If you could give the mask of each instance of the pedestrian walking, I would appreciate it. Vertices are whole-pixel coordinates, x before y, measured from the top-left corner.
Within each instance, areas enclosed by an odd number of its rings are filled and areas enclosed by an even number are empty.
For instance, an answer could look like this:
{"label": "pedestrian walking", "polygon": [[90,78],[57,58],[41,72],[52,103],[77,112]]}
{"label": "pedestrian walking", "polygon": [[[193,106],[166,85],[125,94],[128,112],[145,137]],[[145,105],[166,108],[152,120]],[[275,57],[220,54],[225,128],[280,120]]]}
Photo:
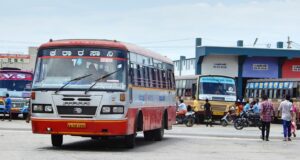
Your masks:
{"label": "pedestrian walking", "polygon": [[3,112],[3,117],[2,121],[4,121],[6,113],[8,113],[9,117],[9,120],[10,122],[12,117],[11,112],[11,100],[8,93],[6,94],[5,103],[5,110]]}
{"label": "pedestrian walking", "polygon": [[206,103],[204,104],[205,114],[205,118],[206,126],[207,128],[209,124],[211,128],[212,126],[212,113],[211,104],[210,104],[208,99],[206,99]]}
{"label": "pedestrian walking", "polygon": [[297,125],[296,124],[297,110],[295,103],[294,105],[292,98],[290,101],[292,104],[292,113],[291,128],[291,132],[294,137],[296,137]]}
{"label": "pedestrian walking", "polygon": [[269,141],[270,125],[272,120],[272,116],[275,115],[274,112],[273,105],[272,103],[268,101],[268,97],[267,95],[263,95],[262,98],[260,114],[260,116],[262,123],[262,128],[261,139],[267,141]]}
{"label": "pedestrian walking", "polygon": [[281,110],[281,116],[283,124],[284,140],[285,141],[291,141],[291,128],[292,112],[292,103],[290,101],[290,95],[286,95],[286,96],[285,100],[281,102],[279,106],[278,111],[279,113]]}

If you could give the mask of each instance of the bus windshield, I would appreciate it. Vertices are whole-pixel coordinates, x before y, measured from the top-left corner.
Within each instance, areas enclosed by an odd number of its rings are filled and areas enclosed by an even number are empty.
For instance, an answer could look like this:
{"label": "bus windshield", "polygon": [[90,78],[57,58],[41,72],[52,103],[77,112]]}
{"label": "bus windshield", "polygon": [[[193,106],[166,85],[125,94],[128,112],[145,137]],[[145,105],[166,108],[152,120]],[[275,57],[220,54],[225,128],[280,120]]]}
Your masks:
{"label": "bus windshield", "polygon": [[[42,50],[38,57],[37,62],[36,71],[32,88],[35,89],[51,88],[56,89],[61,87],[73,79],[79,77],[86,76],[78,80],[72,82],[62,89],[74,89],[85,90],[95,83],[96,83],[92,90],[124,90],[126,87],[126,54],[122,51],[105,49],[93,48],[63,48],[61,49],[50,49]],[[121,70],[110,76],[105,78],[98,82],[94,82],[99,78],[112,72],[117,70]]]}
{"label": "bus windshield", "polygon": [[32,78],[32,74],[20,72],[14,71],[2,71],[4,72],[0,72],[0,88],[4,88],[8,90],[9,91],[30,91],[31,87]]}
{"label": "bus windshield", "polygon": [[216,76],[209,76],[205,77],[200,77],[199,81],[199,97],[203,99],[207,99],[205,98],[211,99],[218,98],[221,100],[235,101],[236,99],[236,90],[235,81],[233,78]]}

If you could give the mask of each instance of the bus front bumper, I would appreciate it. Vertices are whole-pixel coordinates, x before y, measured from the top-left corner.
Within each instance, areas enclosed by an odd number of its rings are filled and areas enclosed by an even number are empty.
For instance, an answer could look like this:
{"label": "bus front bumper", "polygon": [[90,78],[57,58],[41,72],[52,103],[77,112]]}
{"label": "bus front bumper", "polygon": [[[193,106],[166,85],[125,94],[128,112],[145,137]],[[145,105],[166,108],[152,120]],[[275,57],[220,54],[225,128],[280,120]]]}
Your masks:
{"label": "bus front bumper", "polygon": [[61,119],[44,119],[32,118],[32,131],[33,133],[42,134],[54,134],[82,136],[114,136],[125,135],[129,134],[127,129],[128,123],[126,119],[124,120],[83,120]]}

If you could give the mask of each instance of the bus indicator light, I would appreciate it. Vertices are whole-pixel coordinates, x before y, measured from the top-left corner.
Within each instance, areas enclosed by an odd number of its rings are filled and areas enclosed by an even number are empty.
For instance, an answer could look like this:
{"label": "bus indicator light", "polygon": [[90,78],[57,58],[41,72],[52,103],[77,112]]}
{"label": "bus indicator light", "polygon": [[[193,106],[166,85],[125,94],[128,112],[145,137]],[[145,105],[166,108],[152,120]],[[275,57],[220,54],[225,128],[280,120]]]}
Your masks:
{"label": "bus indicator light", "polygon": [[125,101],[126,100],[125,95],[125,93],[121,93],[120,96],[120,101]]}
{"label": "bus indicator light", "polygon": [[35,100],[36,96],[35,92],[31,92],[31,99],[34,100]]}

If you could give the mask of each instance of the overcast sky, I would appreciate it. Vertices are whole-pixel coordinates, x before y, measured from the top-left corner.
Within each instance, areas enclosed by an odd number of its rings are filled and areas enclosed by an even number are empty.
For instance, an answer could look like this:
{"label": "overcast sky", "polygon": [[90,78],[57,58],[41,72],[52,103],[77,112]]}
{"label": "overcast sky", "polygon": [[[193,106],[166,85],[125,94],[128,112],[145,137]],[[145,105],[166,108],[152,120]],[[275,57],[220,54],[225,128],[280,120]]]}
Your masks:
{"label": "overcast sky", "polygon": [[27,53],[27,46],[37,46],[51,39],[87,38],[100,39],[114,39],[134,43],[160,53],[172,59],[178,59],[180,55],[185,55],[188,57],[195,57],[195,37],[203,37],[203,45],[228,46],[235,46],[238,39],[244,40],[244,45],[251,46],[256,38],[258,38],[257,47],[265,47],[270,43],[272,48],[276,47],[276,41],[287,41],[287,37],[290,36],[293,42],[293,49],[300,49],[300,0],[225,0],[221,1],[217,0],[143,0],[42,0],[27,0],[25,1],[17,0],[0,1],[0,52]]}

